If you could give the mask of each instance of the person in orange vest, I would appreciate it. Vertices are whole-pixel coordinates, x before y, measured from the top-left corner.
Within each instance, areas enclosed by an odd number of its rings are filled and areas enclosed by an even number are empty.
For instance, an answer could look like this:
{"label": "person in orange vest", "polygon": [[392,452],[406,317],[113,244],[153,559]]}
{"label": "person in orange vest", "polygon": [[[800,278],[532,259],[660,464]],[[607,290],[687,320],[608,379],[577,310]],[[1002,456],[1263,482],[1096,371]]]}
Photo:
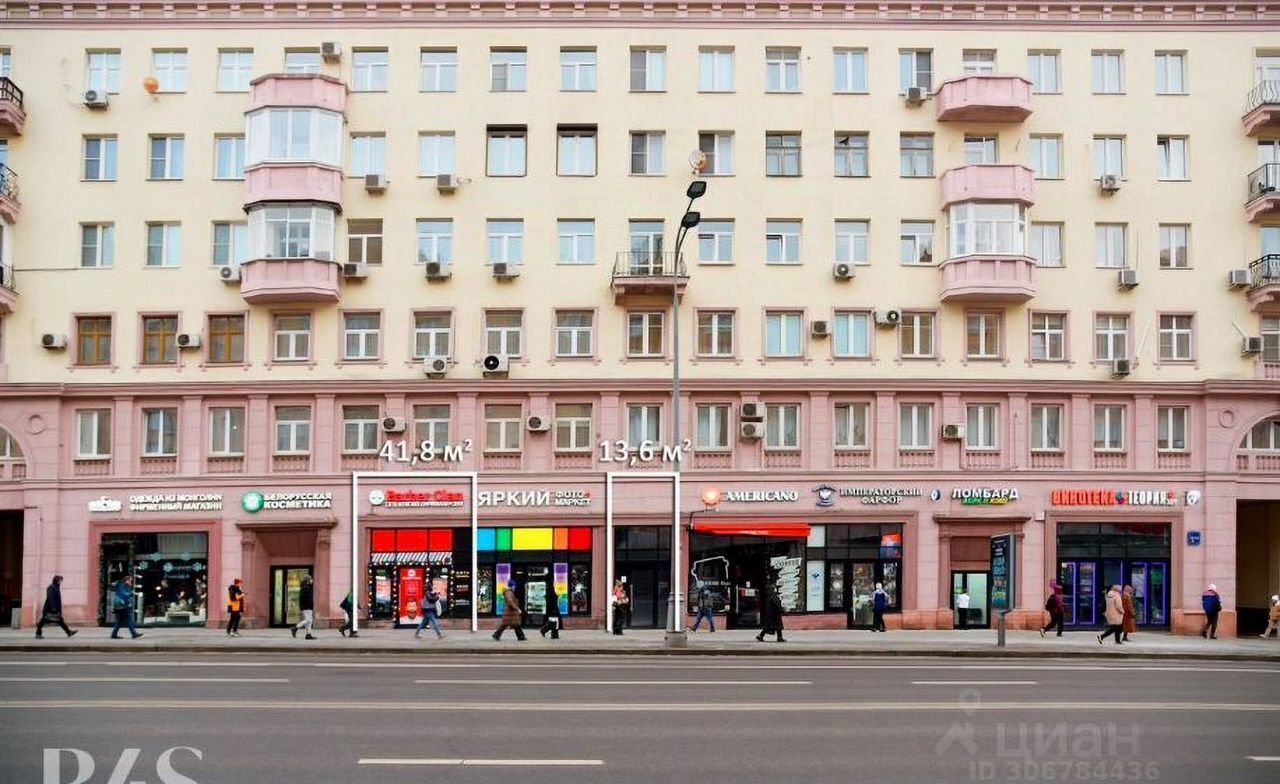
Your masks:
{"label": "person in orange vest", "polygon": [[226,631],[228,636],[239,636],[239,628],[244,607],[244,593],[241,578],[235,578],[228,588],[228,606],[229,619]]}

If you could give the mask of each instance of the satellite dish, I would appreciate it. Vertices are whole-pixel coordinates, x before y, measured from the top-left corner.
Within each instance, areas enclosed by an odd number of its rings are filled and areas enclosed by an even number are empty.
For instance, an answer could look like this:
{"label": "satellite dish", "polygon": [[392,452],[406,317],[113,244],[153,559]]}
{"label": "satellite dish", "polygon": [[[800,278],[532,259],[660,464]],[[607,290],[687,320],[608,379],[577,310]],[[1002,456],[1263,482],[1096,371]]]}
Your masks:
{"label": "satellite dish", "polygon": [[690,153],[687,160],[691,168],[695,174],[701,173],[707,167],[708,159],[707,154],[699,149]]}

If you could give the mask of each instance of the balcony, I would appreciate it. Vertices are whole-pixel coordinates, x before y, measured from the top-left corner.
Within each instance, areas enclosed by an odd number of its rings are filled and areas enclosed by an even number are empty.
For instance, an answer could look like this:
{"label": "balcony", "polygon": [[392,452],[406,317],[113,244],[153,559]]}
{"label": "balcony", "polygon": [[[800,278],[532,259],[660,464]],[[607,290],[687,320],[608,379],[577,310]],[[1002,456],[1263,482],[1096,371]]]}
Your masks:
{"label": "balcony", "polygon": [[342,170],[317,163],[261,163],[245,170],[245,209],[266,202],[319,202],[329,204],[341,210]]}
{"label": "balcony", "polygon": [[682,296],[688,282],[688,276],[683,259],[677,260],[674,252],[656,251],[624,251],[617,254],[612,275],[612,286],[616,303],[635,297],[664,297],[669,301],[675,291],[676,296]]}
{"label": "balcony", "polygon": [[18,179],[16,173],[5,164],[0,163],[0,217],[6,222],[12,224],[16,222],[20,212],[20,204],[18,200]]}
{"label": "balcony", "polygon": [[0,264],[0,315],[11,312],[15,309],[18,297],[14,277],[14,267],[10,264]]}
{"label": "balcony", "polygon": [[1251,222],[1257,222],[1264,218],[1272,219],[1280,217],[1280,163],[1266,163],[1248,175],[1248,199],[1245,206],[1247,219]]}
{"label": "balcony", "polygon": [[13,135],[21,135],[25,121],[23,93],[9,77],[0,77],[0,134]]}
{"label": "balcony", "polygon": [[1280,81],[1261,81],[1246,97],[1245,112],[1242,118],[1247,136],[1255,136],[1262,132],[1280,132]]}
{"label": "balcony", "polygon": [[317,74],[277,74],[262,75],[251,82],[251,99],[249,111],[267,107],[278,107],[319,108],[345,113],[347,98],[347,88],[344,82],[333,77]]}
{"label": "balcony", "polygon": [[976,75],[946,81],[938,89],[935,95],[937,118],[940,122],[998,122],[1021,123],[1032,113],[1031,105],[1032,83],[1025,78],[1016,76]]}
{"label": "balcony", "polygon": [[335,302],[339,300],[342,266],[334,261],[309,258],[258,258],[241,263],[241,294],[247,303],[311,302]]}
{"label": "balcony", "polygon": [[948,259],[940,265],[943,277],[941,300],[945,302],[994,303],[1022,303],[1034,298],[1037,292],[1034,276],[1035,263],[1031,258],[1023,256],[972,255]]}
{"label": "balcony", "polygon": [[948,170],[942,174],[943,209],[958,202],[976,201],[1020,202],[1029,206],[1034,203],[1034,176],[1032,170],[1025,166],[1017,165],[991,165],[984,164],[966,166]]}
{"label": "balcony", "polygon": [[1267,254],[1252,262],[1249,267],[1251,274],[1252,283],[1248,293],[1250,305],[1255,311],[1265,306],[1280,304],[1280,254]]}

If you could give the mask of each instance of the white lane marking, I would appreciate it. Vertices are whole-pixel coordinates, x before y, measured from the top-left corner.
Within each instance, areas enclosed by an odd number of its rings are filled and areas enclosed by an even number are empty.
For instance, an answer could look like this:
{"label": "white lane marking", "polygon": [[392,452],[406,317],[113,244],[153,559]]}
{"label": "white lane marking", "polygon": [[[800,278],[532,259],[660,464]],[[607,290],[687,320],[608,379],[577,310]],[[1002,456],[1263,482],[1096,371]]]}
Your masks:
{"label": "white lane marking", "polygon": [[140,662],[126,661],[108,661],[106,665],[112,667],[219,667],[223,668],[230,667],[238,668],[243,667],[267,667],[276,666],[275,664],[266,662],[238,662],[234,661],[216,662],[164,662],[144,661]]}
{"label": "white lane marking", "polygon": [[452,767],[467,766],[536,767],[573,767],[602,766],[605,761],[598,759],[441,759],[378,758],[359,759],[359,765],[403,765],[426,766],[448,766]]}
{"label": "white lane marking", "polygon": [[1247,756],[1246,758],[1252,761],[1259,762],[1280,762],[1280,756]]}
{"label": "white lane marking", "polygon": [[997,686],[1020,685],[1038,685],[1037,681],[993,681],[911,681],[911,685],[934,686]]}
{"label": "white lane marking", "polygon": [[520,662],[431,662],[413,663],[391,662],[319,662],[315,663],[282,663],[282,666],[308,666],[320,668],[381,669],[495,669],[619,669],[652,670],[662,669],[679,670],[818,670],[838,671],[867,670],[978,670],[1058,672],[1065,671],[1094,671],[1113,672],[1117,670],[1161,672],[1236,672],[1280,674],[1280,668],[1249,668],[1170,666],[1126,666],[1120,663],[1113,665],[970,665],[943,663],[932,665],[784,664],[709,664],[655,663],[651,664],[547,662],[540,663]]}
{"label": "white lane marking", "polygon": [[55,661],[42,661],[34,660],[32,661],[0,661],[0,666],[65,666],[69,662]]}
{"label": "white lane marking", "polygon": [[221,678],[159,677],[15,677],[0,677],[0,682],[61,683],[290,683],[288,678]]}
{"label": "white lane marking", "polygon": [[812,681],[790,681],[770,680],[754,681],[748,680],[726,681],[672,680],[540,680],[474,679],[417,679],[414,684],[441,685],[545,685],[568,686],[698,686],[805,686],[812,685]]}

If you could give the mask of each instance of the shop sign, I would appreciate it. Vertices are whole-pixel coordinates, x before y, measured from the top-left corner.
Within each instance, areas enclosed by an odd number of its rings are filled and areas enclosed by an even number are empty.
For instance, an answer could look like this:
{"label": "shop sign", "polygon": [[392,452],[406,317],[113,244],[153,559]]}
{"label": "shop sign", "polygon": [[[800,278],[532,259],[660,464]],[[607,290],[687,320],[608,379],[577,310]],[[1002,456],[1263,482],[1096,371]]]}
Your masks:
{"label": "shop sign", "polygon": [[221,493],[177,493],[175,494],[143,494],[129,495],[129,512],[176,512],[221,511],[224,497]]}
{"label": "shop sign", "polygon": [[264,493],[257,491],[249,491],[242,496],[242,507],[246,512],[255,513],[265,510],[309,510],[333,508],[332,492],[308,492]]}
{"label": "shop sign", "polygon": [[728,490],[721,493],[720,499],[725,502],[748,503],[770,503],[795,502],[799,500],[799,491],[791,490]]}
{"label": "shop sign", "polygon": [[1051,503],[1055,506],[1177,506],[1179,494],[1175,491],[1167,490],[1134,490],[1087,489],[1083,490],[1053,490],[1051,494]]}
{"label": "shop sign", "polygon": [[864,505],[898,505],[903,498],[922,497],[920,488],[876,487],[836,487],[825,483],[813,488],[817,496],[816,505],[824,508],[834,506],[837,498],[856,498]]}
{"label": "shop sign", "polygon": [[540,489],[538,490],[508,491],[498,490],[477,492],[477,503],[479,507],[590,507],[592,497],[590,491],[580,490],[556,490]]}
{"label": "shop sign", "polygon": [[1197,547],[1201,545],[1202,537],[1202,532],[1198,530],[1187,530],[1187,545],[1191,547]]}
{"label": "shop sign", "polygon": [[1015,488],[984,488],[953,488],[951,495],[951,500],[960,502],[964,505],[1006,505],[1019,499],[1019,491]]}
{"label": "shop sign", "polygon": [[92,513],[116,513],[121,511],[123,505],[120,500],[101,495],[99,498],[91,500],[87,503],[88,511]]}
{"label": "shop sign", "polygon": [[466,501],[464,492],[442,489],[424,491],[404,490],[371,490],[368,495],[369,503],[373,506],[381,506],[385,508],[423,508],[462,507]]}

